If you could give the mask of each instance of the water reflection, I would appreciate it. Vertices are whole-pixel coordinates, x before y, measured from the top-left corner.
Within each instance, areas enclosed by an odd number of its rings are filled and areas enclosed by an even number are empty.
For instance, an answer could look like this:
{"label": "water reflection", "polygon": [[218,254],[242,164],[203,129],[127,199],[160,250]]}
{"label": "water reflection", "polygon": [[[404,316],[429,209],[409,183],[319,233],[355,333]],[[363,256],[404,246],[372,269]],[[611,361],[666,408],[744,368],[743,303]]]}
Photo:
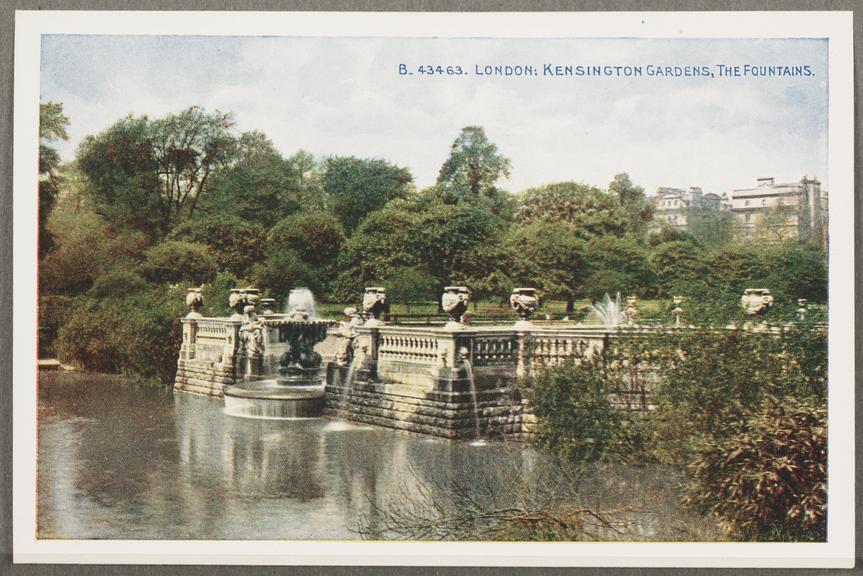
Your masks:
{"label": "water reflection", "polygon": [[[425,498],[445,499],[455,484],[476,502],[499,506],[518,491],[514,481],[538,485],[559,481],[545,477],[547,468],[537,465],[537,453],[520,445],[490,444],[478,448],[456,442],[436,441],[386,430],[315,420],[280,421],[233,418],[223,414],[220,400],[149,389],[108,376],[57,373],[40,375],[39,408],[38,533],[40,538],[183,539],[358,539],[358,527],[380,529],[378,511],[391,504]],[[582,488],[604,507],[617,496],[603,474],[599,482]],[[629,477],[624,470],[613,473],[618,492],[620,479]]]}

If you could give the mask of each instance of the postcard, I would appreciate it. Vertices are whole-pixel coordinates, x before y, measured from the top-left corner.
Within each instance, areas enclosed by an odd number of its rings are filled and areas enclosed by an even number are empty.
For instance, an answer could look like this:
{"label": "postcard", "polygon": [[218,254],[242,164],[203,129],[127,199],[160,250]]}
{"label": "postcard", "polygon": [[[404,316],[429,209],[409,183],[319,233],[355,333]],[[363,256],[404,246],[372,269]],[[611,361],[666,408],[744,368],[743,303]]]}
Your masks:
{"label": "postcard", "polygon": [[16,13],[14,208],[14,559],[20,563],[852,567],[854,562],[853,93],[851,14],[842,12],[676,13],[388,13],[48,12]]}

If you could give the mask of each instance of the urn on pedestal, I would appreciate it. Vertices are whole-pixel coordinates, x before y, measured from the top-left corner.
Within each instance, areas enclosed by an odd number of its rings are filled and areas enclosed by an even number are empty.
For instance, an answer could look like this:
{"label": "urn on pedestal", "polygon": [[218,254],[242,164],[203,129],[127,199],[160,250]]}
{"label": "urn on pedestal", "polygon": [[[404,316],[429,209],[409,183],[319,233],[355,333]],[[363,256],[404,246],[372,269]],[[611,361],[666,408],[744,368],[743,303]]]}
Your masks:
{"label": "urn on pedestal", "polygon": [[189,288],[186,297],[186,304],[190,310],[186,317],[195,319],[202,318],[200,311],[203,305],[203,297],[201,288]]}
{"label": "urn on pedestal", "polygon": [[366,287],[362,303],[363,311],[366,317],[365,326],[378,326],[384,324],[380,317],[389,311],[389,303],[387,298],[386,289],[382,287]]}
{"label": "urn on pedestal", "polygon": [[515,323],[516,328],[526,328],[531,326],[529,319],[538,306],[538,299],[535,288],[529,288],[522,287],[518,288],[514,288],[510,297],[510,303],[512,308],[520,319]]}
{"label": "urn on pedestal", "polygon": [[448,330],[462,329],[462,317],[467,310],[470,297],[470,292],[468,288],[464,286],[449,286],[444,288],[444,292],[441,299],[441,305],[444,311],[449,316],[449,320],[445,326]]}

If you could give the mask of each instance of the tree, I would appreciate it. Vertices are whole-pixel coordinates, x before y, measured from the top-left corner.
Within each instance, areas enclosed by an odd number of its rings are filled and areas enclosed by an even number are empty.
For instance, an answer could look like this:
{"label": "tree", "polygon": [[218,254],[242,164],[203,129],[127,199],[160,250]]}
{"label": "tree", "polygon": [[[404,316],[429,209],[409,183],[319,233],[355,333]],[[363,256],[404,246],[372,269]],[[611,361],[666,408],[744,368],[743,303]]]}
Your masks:
{"label": "tree", "polygon": [[58,140],[68,140],[68,135],[66,129],[69,124],[69,120],[63,113],[63,107],[61,103],[50,102],[40,103],[39,142],[39,172],[40,176],[39,187],[39,259],[44,258],[54,245],[54,240],[47,227],[48,216],[56,201],[61,181],[58,170],[60,162],[59,152],[48,144]]}
{"label": "tree", "polygon": [[789,220],[793,213],[794,209],[792,206],[782,205],[777,205],[768,208],[762,213],[756,222],[755,229],[755,237],[758,239],[768,243],[780,243],[791,238],[796,231],[795,226],[789,226]]}
{"label": "tree", "polygon": [[650,263],[657,280],[658,287],[662,296],[682,295],[705,283],[707,271],[701,251],[698,246],[693,243],[684,241],[674,241],[661,244],[656,247],[650,257]]}
{"label": "tree", "polygon": [[688,232],[696,242],[706,249],[723,248],[733,240],[734,230],[734,218],[730,212],[704,206],[690,206],[684,210]]}
{"label": "tree", "polygon": [[510,178],[511,161],[499,153],[496,145],[488,140],[483,128],[479,126],[468,126],[463,128],[453,143],[449,156],[442,166],[436,183],[444,186],[457,198],[467,197],[471,198],[492,197],[497,190],[496,185],[501,178]]}
{"label": "tree", "polygon": [[227,271],[240,278],[245,277],[253,265],[263,260],[266,246],[266,230],[259,224],[229,213],[198,214],[194,217],[178,225],[169,236],[168,240],[179,240],[207,245],[216,261],[219,270]]}
{"label": "tree", "polygon": [[229,131],[233,124],[230,114],[208,113],[198,107],[192,107],[182,112],[152,121],[145,116],[136,118],[129,115],[99,134],[85,138],[78,149],[77,163],[93,185],[89,188],[97,211],[116,227],[131,227],[142,231],[154,238],[164,237],[177,222],[193,215],[197,204],[211,186],[213,170],[228,165],[236,151],[236,141]]}
{"label": "tree", "polygon": [[585,261],[585,241],[578,237],[574,225],[563,220],[551,221],[539,220],[528,224],[514,226],[509,242],[509,248],[513,256],[513,270],[515,278],[523,285],[534,286],[543,292],[544,297],[561,298],[567,300],[567,311],[572,313],[575,298],[587,272]]}
{"label": "tree", "polygon": [[407,168],[400,167],[380,159],[361,159],[353,157],[330,157],[324,161],[321,183],[327,207],[338,217],[347,233],[351,234],[360,222],[370,213],[381,208],[390,200],[407,198],[412,191],[413,176]]}
{"label": "tree", "polygon": [[618,198],[599,189],[579,182],[561,182],[530,189],[519,194],[519,207],[515,215],[515,221],[520,224],[526,224],[537,221],[563,221],[573,225],[577,236],[584,239],[608,234],[622,236],[627,230],[628,216],[621,207]]}
{"label": "tree", "polygon": [[293,251],[316,277],[315,284],[320,288],[325,288],[335,275],[335,264],[345,239],[341,223],[330,212],[315,211],[296,213],[280,221],[269,233],[267,239],[267,249],[284,252]]}
{"label": "tree", "polygon": [[229,167],[214,172],[209,192],[202,198],[197,207],[197,212],[216,215],[229,215],[269,228],[283,218],[302,210],[323,209],[322,194],[316,171],[318,167],[309,153],[300,151],[288,159],[283,158],[270,140],[261,132],[253,131],[241,133],[237,141],[236,157]]}
{"label": "tree", "polygon": [[654,283],[653,273],[648,263],[647,250],[634,236],[619,237],[606,235],[595,237],[588,241],[585,247],[585,258],[589,274],[580,293],[593,299],[599,299],[604,293],[613,294],[617,293],[646,295],[651,289]]}
{"label": "tree", "polygon": [[627,173],[620,173],[615,175],[607,190],[610,194],[617,195],[619,204],[627,215],[628,231],[637,234],[643,233],[653,216],[653,207],[647,200],[643,188],[633,184]]}
{"label": "tree", "polygon": [[211,254],[208,245],[181,241],[167,240],[148,249],[145,253],[145,259],[141,266],[143,275],[153,281],[159,283],[176,283],[185,282],[191,285],[199,285],[213,279],[217,270],[217,261]]}

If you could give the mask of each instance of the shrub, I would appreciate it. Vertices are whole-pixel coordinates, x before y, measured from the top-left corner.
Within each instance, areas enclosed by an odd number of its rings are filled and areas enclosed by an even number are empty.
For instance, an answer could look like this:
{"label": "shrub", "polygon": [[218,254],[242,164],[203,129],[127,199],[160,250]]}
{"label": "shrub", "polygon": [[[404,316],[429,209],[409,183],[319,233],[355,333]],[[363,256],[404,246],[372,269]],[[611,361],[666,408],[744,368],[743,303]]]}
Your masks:
{"label": "shrub", "polygon": [[536,440],[541,445],[570,461],[581,462],[600,459],[614,439],[619,426],[620,416],[609,402],[605,376],[601,360],[594,358],[577,365],[573,360],[548,368],[526,382],[526,386],[538,423]]}
{"label": "shrub", "polygon": [[716,515],[722,524],[734,534],[747,539],[764,540],[826,540],[826,460],[827,420],[826,409],[811,401],[781,403],[770,399],[763,409],[743,419],[726,423],[721,433],[708,441],[702,454],[690,465],[691,479],[687,485],[687,503],[700,511]]}
{"label": "shrub", "polygon": [[184,312],[184,287],[156,286],[133,294],[117,294],[113,297],[99,300],[87,295],[76,298],[69,306],[55,344],[58,356],[64,361],[76,364],[88,370],[104,372],[120,372],[149,379],[157,379],[166,383],[173,381],[182,334],[179,320]]}
{"label": "shrub", "polygon": [[203,283],[213,278],[217,269],[217,264],[207,245],[181,241],[167,240],[145,251],[145,261],[141,266],[142,273],[149,279],[155,282],[184,282],[195,285]]}
{"label": "shrub", "polygon": [[261,225],[233,215],[215,214],[195,218],[176,227],[171,234],[170,239],[205,244],[210,248],[220,270],[225,270],[238,276],[245,276],[252,266],[262,260],[264,256],[266,231]]}

